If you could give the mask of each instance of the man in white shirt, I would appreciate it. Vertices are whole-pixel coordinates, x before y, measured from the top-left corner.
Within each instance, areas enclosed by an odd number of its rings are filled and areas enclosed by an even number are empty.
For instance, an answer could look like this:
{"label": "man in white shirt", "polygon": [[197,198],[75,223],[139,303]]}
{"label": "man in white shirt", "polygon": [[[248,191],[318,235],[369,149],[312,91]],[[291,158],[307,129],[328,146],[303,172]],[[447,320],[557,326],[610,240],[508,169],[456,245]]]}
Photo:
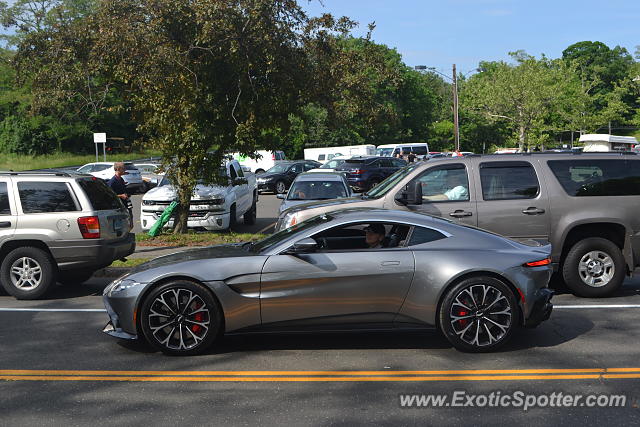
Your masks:
{"label": "man in white shirt", "polygon": [[454,172],[449,169],[447,177],[447,187],[450,189],[441,194],[425,196],[425,199],[433,201],[448,200],[469,200],[469,194],[464,178],[464,174],[459,171]]}

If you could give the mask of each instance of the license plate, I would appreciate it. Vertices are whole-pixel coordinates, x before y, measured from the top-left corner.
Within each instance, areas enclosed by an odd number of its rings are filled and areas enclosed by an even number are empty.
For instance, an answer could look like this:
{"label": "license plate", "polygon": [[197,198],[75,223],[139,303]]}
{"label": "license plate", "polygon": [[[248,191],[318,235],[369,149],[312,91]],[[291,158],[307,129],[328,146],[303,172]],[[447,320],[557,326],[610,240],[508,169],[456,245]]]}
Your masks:
{"label": "license plate", "polygon": [[121,219],[114,219],[113,224],[113,231],[117,233],[122,231],[124,221]]}

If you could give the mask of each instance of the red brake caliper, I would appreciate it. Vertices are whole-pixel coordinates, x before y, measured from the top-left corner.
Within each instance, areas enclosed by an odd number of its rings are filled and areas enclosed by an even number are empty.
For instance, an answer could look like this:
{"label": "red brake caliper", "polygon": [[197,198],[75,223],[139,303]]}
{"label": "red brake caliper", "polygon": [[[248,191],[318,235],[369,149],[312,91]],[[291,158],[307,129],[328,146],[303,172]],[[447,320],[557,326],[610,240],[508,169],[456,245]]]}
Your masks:
{"label": "red brake caliper", "polygon": [[[461,326],[464,327],[467,325],[468,321],[468,319],[460,319],[458,320]],[[468,311],[464,310],[460,310],[458,314],[460,317],[466,316],[470,313]]]}
{"label": "red brake caliper", "polygon": [[[195,314],[194,315],[194,321],[199,322],[203,322],[204,318],[204,314],[203,312],[199,312]],[[197,333],[201,331],[202,327],[199,325],[194,324],[190,327],[192,331],[192,332]],[[196,302],[194,307],[194,311],[197,310],[202,307],[202,305]]]}

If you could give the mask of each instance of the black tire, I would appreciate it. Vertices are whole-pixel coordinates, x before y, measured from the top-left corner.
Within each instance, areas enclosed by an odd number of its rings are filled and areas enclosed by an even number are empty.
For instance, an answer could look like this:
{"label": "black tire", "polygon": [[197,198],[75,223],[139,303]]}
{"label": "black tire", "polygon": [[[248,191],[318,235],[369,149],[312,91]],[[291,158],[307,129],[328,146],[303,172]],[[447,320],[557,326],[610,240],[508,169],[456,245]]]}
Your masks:
{"label": "black tire", "polygon": [[[496,278],[485,276],[479,276],[466,279],[456,285],[446,293],[442,301],[438,315],[440,330],[451,344],[460,351],[477,353],[493,351],[507,342],[517,327],[520,319],[519,308],[513,291],[504,283]],[[486,297],[482,297],[486,287]],[[491,312],[485,313],[488,308]],[[502,326],[496,326],[496,322]]]}
{"label": "black tire", "polygon": [[244,224],[247,225],[253,225],[256,223],[257,217],[257,202],[255,196],[253,202],[252,206],[249,211],[245,212],[243,216]]}
{"label": "black tire", "polygon": [[[4,259],[0,268],[0,281],[7,292],[18,299],[25,300],[30,300],[37,299],[45,295],[56,282],[57,276],[57,268],[49,253],[39,248],[30,246],[13,249]],[[27,283],[22,282],[16,272],[12,272],[12,267],[17,268],[27,268],[26,274]]]}
{"label": "black tire", "polygon": [[83,283],[87,281],[94,274],[94,270],[72,270],[68,271],[60,271],[58,277],[58,282],[64,285],[78,285]]}
{"label": "black tire", "polygon": [[574,294],[583,297],[602,297],[609,296],[621,286],[624,280],[626,272],[626,265],[623,254],[619,247],[609,240],[597,237],[584,239],[574,244],[565,257],[562,267],[562,274],[566,285]]}
{"label": "black tire", "polygon": [[[177,280],[162,285],[151,291],[143,300],[140,313],[140,324],[144,337],[150,345],[168,355],[190,355],[199,354],[207,350],[213,343],[223,330],[222,325],[222,312],[216,300],[207,288],[197,283],[181,280]],[[196,295],[188,306],[185,305],[189,298]],[[177,315],[163,307],[168,305]],[[167,324],[163,329],[157,327]],[[162,305],[161,299],[167,303]]]}
{"label": "black tire", "polygon": [[287,188],[286,183],[282,180],[280,180],[275,183],[274,190],[276,194],[283,194],[286,192]]}
{"label": "black tire", "polygon": [[229,230],[233,230],[236,228],[237,222],[236,206],[232,205],[230,209],[230,213]]}

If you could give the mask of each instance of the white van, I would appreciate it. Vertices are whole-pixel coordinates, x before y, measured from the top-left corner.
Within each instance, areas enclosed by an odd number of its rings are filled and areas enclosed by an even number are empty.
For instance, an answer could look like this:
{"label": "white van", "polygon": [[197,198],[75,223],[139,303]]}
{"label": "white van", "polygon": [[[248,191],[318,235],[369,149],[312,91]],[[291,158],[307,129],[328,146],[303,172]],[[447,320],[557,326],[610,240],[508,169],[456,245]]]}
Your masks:
{"label": "white van", "polygon": [[605,134],[585,134],[580,136],[579,141],[584,144],[583,152],[598,152],[621,151],[632,151],[638,142],[635,137],[627,136],[621,136]]}
{"label": "white van", "polygon": [[345,146],[310,148],[304,149],[304,156],[305,160],[315,160],[324,163],[337,156],[345,156],[349,157],[354,156],[370,156],[375,155],[376,147],[370,143],[365,145]]}
{"label": "white van", "polygon": [[422,159],[429,154],[429,148],[427,143],[402,143],[400,144],[393,144],[379,145],[376,151],[376,155],[383,157],[394,157],[396,154],[404,152],[407,153],[411,152],[416,155],[417,159]]}
{"label": "white van", "polygon": [[240,163],[244,170],[248,167],[252,173],[258,174],[262,173],[274,166],[277,161],[286,160],[286,157],[283,151],[272,151],[260,150],[256,152],[259,158],[254,159],[246,155],[243,155],[239,153],[231,153],[231,156]]}

